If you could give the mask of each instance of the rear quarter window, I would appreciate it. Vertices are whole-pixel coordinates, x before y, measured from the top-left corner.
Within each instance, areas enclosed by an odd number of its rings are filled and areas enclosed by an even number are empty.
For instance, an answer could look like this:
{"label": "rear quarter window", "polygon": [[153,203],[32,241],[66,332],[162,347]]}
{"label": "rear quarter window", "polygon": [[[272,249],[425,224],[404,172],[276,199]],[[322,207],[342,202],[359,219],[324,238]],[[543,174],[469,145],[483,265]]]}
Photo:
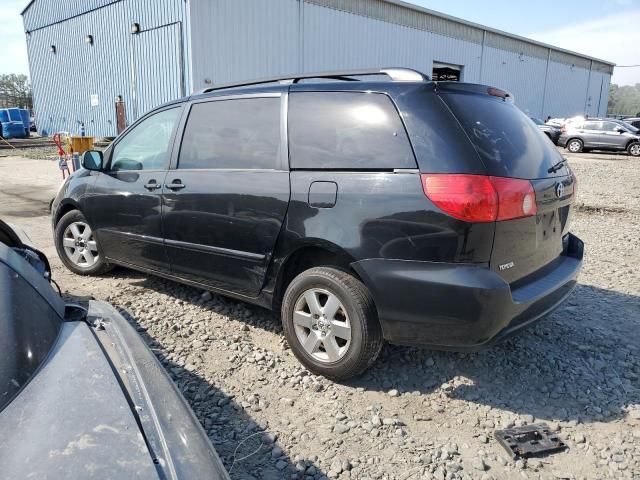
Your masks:
{"label": "rear quarter window", "polygon": [[493,96],[474,93],[442,93],[441,97],[451,110],[462,126],[484,164],[488,175],[528,179],[544,178],[555,175],[567,175],[566,170],[561,168],[554,175],[547,170],[563,158],[540,129],[518,108],[512,103]]}
{"label": "rear quarter window", "polygon": [[289,116],[288,120],[290,156],[291,168],[314,169],[340,169],[367,170],[405,168],[416,168],[413,152],[401,119],[391,100],[385,94],[358,92],[296,92],[289,95]]}

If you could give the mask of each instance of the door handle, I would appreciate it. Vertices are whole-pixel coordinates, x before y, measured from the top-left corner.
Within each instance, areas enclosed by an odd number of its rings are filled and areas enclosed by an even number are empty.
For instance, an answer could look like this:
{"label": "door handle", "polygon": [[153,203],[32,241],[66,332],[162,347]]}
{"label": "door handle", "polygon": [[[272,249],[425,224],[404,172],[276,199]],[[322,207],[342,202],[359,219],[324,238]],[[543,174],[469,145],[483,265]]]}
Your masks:
{"label": "door handle", "polygon": [[179,190],[186,187],[178,178],[171,183],[169,184],[165,184],[165,187],[171,190]]}
{"label": "door handle", "polygon": [[158,183],[154,180],[150,180],[149,183],[145,184],[144,187],[145,188],[150,191],[152,191],[161,188],[161,184]]}

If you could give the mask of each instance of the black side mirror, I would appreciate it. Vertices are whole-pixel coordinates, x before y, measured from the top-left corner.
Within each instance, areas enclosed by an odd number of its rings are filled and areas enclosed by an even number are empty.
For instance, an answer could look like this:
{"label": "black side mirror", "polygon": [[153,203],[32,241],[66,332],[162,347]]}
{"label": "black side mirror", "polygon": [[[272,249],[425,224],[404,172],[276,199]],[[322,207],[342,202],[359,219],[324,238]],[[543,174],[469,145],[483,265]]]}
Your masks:
{"label": "black side mirror", "polygon": [[82,165],[85,169],[93,171],[102,171],[103,167],[103,153],[100,151],[94,150],[90,150],[84,152],[82,156]]}
{"label": "black side mirror", "polygon": [[622,128],[618,128],[616,131],[619,133],[621,133],[621,134],[626,132],[626,130]]}

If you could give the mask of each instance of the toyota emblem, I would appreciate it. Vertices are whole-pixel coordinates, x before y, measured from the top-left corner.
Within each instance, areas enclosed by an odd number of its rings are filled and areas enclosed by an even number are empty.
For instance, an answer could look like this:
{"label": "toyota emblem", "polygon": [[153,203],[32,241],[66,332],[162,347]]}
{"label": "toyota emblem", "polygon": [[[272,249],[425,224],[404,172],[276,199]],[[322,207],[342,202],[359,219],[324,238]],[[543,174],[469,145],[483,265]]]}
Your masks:
{"label": "toyota emblem", "polygon": [[562,198],[564,194],[564,186],[562,183],[557,183],[555,191],[557,198]]}

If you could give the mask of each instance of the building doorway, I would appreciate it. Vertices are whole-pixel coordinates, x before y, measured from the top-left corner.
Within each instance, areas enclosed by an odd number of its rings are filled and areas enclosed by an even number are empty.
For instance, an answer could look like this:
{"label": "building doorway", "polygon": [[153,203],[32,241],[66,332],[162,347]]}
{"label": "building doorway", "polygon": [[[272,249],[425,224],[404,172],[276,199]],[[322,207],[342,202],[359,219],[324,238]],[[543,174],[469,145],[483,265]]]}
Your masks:
{"label": "building doorway", "polygon": [[462,77],[462,66],[460,65],[449,64],[440,62],[435,62],[434,60],[433,65],[432,75],[431,79],[434,81],[460,81]]}

